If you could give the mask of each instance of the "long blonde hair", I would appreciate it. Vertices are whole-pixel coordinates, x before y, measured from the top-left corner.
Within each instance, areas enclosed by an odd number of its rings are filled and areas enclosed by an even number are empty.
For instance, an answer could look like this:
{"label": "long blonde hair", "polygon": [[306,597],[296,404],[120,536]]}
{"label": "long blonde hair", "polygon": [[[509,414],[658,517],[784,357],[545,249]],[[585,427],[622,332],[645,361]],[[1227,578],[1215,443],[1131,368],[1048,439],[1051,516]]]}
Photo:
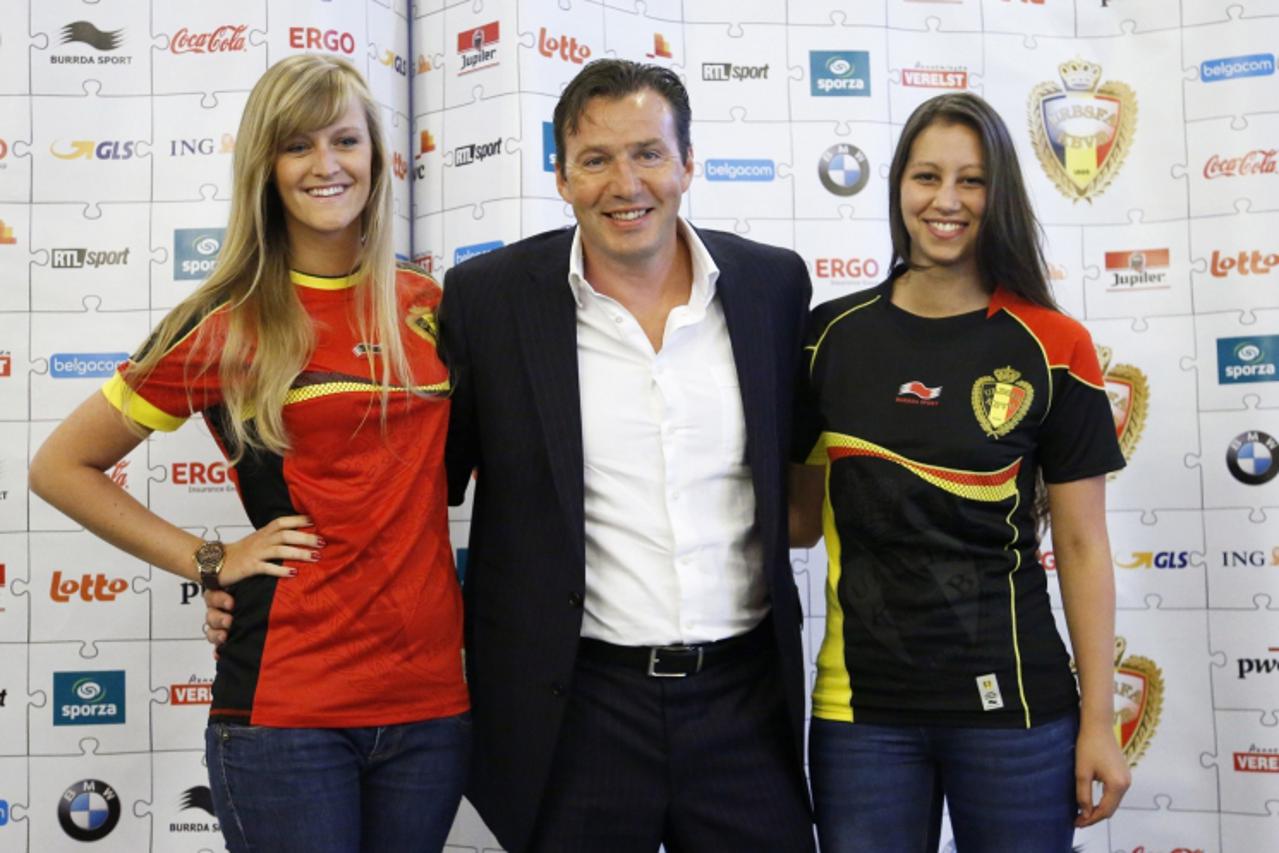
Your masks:
{"label": "long blonde hair", "polygon": [[[372,147],[371,192],[361,217],[362,246],[352,275],[357,279],[356,322],[361,339],[381,344],[381,410],[384,419],[392,380],[411,390],[413,382],[400,333],[395,281],[396,265],[392,241],[393,208],[389,161],[383,138],[379,109],[358,70],[341,58],[319,55],[295,55],[276,63],[261,77],[250,94],[240,123],[233,156],[233,192],[229,219],[217,264],[206,281],[162,319],[129,371],[131,384],[137,385],[196,324],[202,334],[208,326],[200,321],[214,310],[227,310],[226,336],[216,360],[227,413],[225,426],[231,457],[237,462],[247,447],[284,454],[291,446],[283,420],[284,397],[314,351],[315,333],[292,283],[283,205],[272,178],[280,146],[295,134],[311,132],[336,122],[354,102],[363,107]],[[216,341],[198,342],[191,353],[207,352]],[[212,363],[196,364],[191,358],[187,370],[211,370]]]}

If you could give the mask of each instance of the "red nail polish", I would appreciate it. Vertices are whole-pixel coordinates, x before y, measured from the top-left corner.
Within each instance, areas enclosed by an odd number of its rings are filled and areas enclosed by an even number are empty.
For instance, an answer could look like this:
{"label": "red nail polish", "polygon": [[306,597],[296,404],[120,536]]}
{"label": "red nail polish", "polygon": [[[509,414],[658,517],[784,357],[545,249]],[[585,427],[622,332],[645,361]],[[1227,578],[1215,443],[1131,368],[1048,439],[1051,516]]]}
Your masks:
{"label": "red nail polish", "polygon": [[317,537],[316,543],[317,547],[323,547],[326,545],[326,541],[321,537]]}
{"label": "red nail polish", "polygon": [[298,571],[296,568],[291,568],[288,573],[288,577],[294,577],[297,575]]}

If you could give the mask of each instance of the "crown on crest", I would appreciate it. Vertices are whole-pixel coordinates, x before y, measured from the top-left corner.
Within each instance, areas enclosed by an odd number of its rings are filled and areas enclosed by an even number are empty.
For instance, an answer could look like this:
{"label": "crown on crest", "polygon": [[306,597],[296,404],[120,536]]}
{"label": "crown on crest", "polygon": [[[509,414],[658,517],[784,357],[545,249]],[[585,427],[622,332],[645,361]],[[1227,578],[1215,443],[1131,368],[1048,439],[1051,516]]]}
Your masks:
{"label": "crown on crest", "polygon": [[1010,367],[1002,367],[994,370],[993,372],[997,382],[1009,384],[1014,383],[1020,376],[1020,372]]}
{"label": "crown on crest", "polygon": [[1074,59],[1061,63],[1058,67],[1059,74],[1067,90],[1074,91],[1091,91],[1095,89],[1100,81],[1102,70],[1100,65],[1081,59]]}

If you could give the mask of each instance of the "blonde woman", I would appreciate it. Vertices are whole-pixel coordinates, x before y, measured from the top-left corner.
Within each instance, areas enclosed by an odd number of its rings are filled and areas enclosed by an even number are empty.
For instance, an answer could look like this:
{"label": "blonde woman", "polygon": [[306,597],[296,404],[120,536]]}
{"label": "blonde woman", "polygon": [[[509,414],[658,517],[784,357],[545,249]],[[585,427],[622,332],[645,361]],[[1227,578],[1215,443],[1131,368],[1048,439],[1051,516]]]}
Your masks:
{"label": "blonde woman", "polygon": [[[232,210],[218,266],[206,282],[164,319],[135,357],[62,423],[32,460],[31,489],[106,541],[153,565],[214,590],[232,589],[236,605],[226,641],[220,646],[206,746],[215,809],[231,851],[441,850],[464,786],[470,731],[461,657],[461,604],[448,538],[442,456],[448,411],[448,373],[436,354],[434,312],[440,292],[429,276],[394,264],[390,172],[376,106],[356,69],[341,59],[310,55],[287,58],[268,70],[250,95],[236,140]],[[153,430],[172,430],[199,412],[233,465],[233,478],[255,532],[235,542],[204,541],[143,507],[103,474]]]}

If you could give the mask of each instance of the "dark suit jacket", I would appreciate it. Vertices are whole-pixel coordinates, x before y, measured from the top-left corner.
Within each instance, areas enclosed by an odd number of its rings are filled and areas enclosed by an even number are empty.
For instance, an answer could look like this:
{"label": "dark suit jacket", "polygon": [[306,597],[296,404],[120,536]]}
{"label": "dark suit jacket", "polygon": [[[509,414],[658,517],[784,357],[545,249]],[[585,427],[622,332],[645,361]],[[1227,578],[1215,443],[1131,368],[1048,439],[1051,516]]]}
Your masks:
{"label": "dark suit jacket", "polygon": [[[466,661],[473,708],[475,750],[468,796],[503,845],[515,852],[529,844],[560,730],[579,643],[584,587],[583,455],[576,341],[576,306],[567,281],[572,228],[537,235],[452,268],[446,276],[440,315],[442,348],[455,384],[447,451],[451,503],[461,503],[473,468],[478,469],[464,590]],[[792,723],[796,762],[801,764],[804,685],[800,606],[788,556],[785,481],[790,435],[791,386],[811,293],[806,266],[795,253],[718,232],[698,232],[720,270],[717,287],[727,323],[744,403],[747,443],[784,690]]]}

